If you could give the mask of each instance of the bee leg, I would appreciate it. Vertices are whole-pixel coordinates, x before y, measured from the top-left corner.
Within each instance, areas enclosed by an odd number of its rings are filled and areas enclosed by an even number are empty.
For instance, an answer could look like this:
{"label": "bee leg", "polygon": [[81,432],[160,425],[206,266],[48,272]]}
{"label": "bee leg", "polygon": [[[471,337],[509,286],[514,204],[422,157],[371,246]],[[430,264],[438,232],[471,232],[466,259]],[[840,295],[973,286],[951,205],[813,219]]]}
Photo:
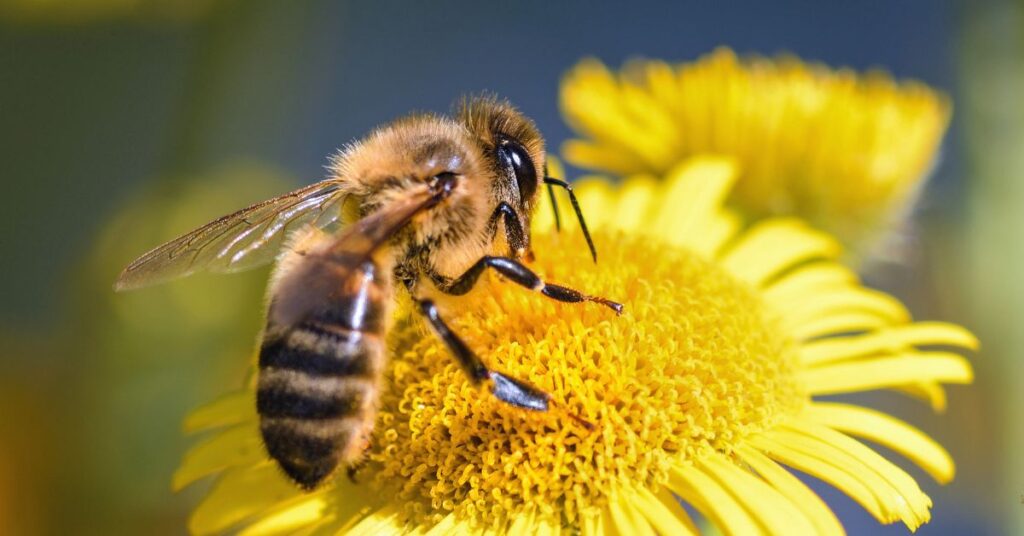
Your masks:
{"label": "bee leg", "polygon": [[524,257],[530,254],[529,239],[524,231],[519,219],[517,212],[507,202],[501,202],[491,216],[488,223],[488,230],[489,236],[493,236],[496,232],[499,219],[503,220],[505,229],[506,239],[510,252],[510,256],[517,257]]}
{"label": "bee leg", "polygon": [[432,328],[450,350],[474,385],[479,385],[489,380],[491,393],[499,399],[509,404],[522,408],[537,411],[547,411],[549,407],[550,395],[522,381],[488,369],[482,361],[447,325],[440,317],[435,304],[430,300],[417,300],[420,310],[428,320]]}
{"label": "bee leg", "polygon": [[484,256],[463,274],[454,280],[447,280],[432,274],[432,279],[439,289],[446,293],[456,295],[462,295],[471,290],[484,270],[488,268],[492,268],[505,277],[520,285],[540,292],[546,296],[558,301],[574,303],[588,301],[598,303],[609,307],[618,314],[622,313],[623,305],[602,297],[587,295],[577,290],[554,284],[546,283],[529,268],[514,259],[503,257]]}

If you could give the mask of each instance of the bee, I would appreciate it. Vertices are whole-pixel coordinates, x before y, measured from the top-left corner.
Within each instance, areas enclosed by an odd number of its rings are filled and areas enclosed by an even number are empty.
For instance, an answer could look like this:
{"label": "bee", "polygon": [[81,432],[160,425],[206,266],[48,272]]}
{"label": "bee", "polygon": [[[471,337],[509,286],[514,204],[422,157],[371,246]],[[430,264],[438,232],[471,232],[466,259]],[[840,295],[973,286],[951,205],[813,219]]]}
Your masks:
{"label": "bee", "polygon": [[369,444],[386,360],[385,338],[398,285],[405,289],[436,335],[444,342],[471,382],[511,406],[542,412],[551,408],[551,396],[527,382],[491,369],[446,325],[430,295],[463,295],[469,292],[488,268],[512,282],[561,302],[595,302],[621,313],[622,304],[544,281],[522,262],[532,260],[530,222],[543,184],[554,200],[553,185],[566,189],[595,263],[596,253],[573,190],[565,181],[546,176],[544,141],[533,122],[505,101],[487,96],[462,98],[452,117],[418,113],[378,128],[362,140],[349,145],[331,160],[329,178],[220,218],[148,252],[125,268],[114,285],[117,290],[132,289],[202,271],[233,272],[278,259],[268,286],[266,324],[261,337],[256,402],[265,449],[288,477],[305,490],[313,490],[340,466],[356,467]]}

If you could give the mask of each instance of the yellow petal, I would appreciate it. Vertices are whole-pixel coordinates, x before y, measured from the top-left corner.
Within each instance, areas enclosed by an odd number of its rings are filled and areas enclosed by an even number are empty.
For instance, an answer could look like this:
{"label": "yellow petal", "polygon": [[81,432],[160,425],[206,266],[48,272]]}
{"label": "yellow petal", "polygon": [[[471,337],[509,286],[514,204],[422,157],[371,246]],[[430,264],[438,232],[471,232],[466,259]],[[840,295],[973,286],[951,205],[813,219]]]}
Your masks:
{"label": "yellow petal", "polygon": [[747,464],[780,493],[789,498],[791,502],[799,508],[814,526],[818,534],[825,535],[840,535],[846,533],[832,511],[819,496],[788,471],[755,449],[745,445],[740,445],[736,451],[743,461]]}
{"label": "yellow petal", "polygon": [[917,382],[932,381],[947,383],[969,383],[973,377],[971,366],[966,359],[959,355],[947,352],[905,352],[892,356],[859,360],[828,365],[800,371],[800,377],[810,393],[814,395],[832,394],[876,389]]}
{"label": "yellow petal", "polygon": [[892,390],[901,392],[929,403],[933,411],[941,413],[946,410],[947,400],[945,390],[941,384],[934,382],[916,382],[892,387]]}
{"label": "yellow petal", "polygon": [[612,211],[615,216],[606,221],[610,228],[629,233],[647,233],[648,208],[656,193],[656,180],[649,176],[634,176],[625,180],[619,188],[616,204]]}
{"label": "yellow petal", "polygon": [[260,442],[258,428],[252,423],[245,423],[220,432],[212,438],[189,449],[175,473],[172,480],[172,489],[177,492],[192,482],[230,467],[245,465],[255,465],[268,459]]}
{"label": "yellow petal", "polygon": [[883,413],[862,407],[838,403],[815,402],[806,408],[802,416],[832,428],[876,442],[908,457],[928,473],[940,483],[947,483],[953,478],[954,472],[953,460],[945,449],[919,430],[901,421]]}
{"label": "yellow petal", "polygon": [[457,517],[453,514],[449,514],[441,521],[429,529],[424,536],[442,536],[455,533],[457,526]]}
{"label": "yellow petal", "polygon": [[387,536],[391,535],[398,536],[404,533],[404,526],[400,523],[397,506],[393,504],[376,511],[364,518],[349,530],[346,534],[349,536],[375,536],[380,535]]}
{"label": "yellow petal", "polygon": [[704,228],[699,232],[692,233],[686,237],[686,247],[707,258],[715,258],[719,253],[733,238],[740,230],[743,223],[742,217],[731,211],[723,210],[712,215],[708,218]]}
{"label": "yellow petal", "polygon": [[756,522],[742,505],[724,488],[713,478],[700,469],[693,466],[678,464],[670,470],[668,486],[671,490],[711,520],[717,526],[729,534],[758,534],[760,530]]}
{"label": "yellow petal", "polygon": [[212,489],[194,511],[189,521],[189,532],[197,535],[218,533],[227,529],[255,514],[263,512],[277,505],[283,505],[288,501],[303,497],[302,492],[282,476],[277,467],[269,463],[264,463],[256,466],[239,468],[227,471],[217,480]]}
{"label": "yellow petal", "polygon": [[191,412],[186,418],[184,424],[185,433],[193,433],[207,429],[232,425],[256,419],[255,401],[251,391],[240,391],[223,396],[212,402],[202,406]]}
{"label": "yellow petal", "polygon": [[799,303],[808,296],[813,296],[820,292],[843,288],[857,283],[857,277],[851,270],[837,263],[831,262],[812,262],[796,268],[768,284],[762,291],[765,300],[775,305],[784,307],[792,303]]}
{"label": "yellow petal", "polygon": [[785,270],[802,262],[818,258],[834,258],[839,255],[841,248],[835,240],[825,234],[812,230],[798,220],[784,219],[779,218],[765,221],[754,225],[743,236],[722,258],[722,264],[738,277],[756,286],[760,286]]}
{"label": "yellow petal", "polygon": [[638,164],[642,161],[630,151],[619,150],[619,147],[611,148],[606,144],[588,142],[580,140],[568,140],[562,144],[562,153],[567,160],[575,165],[588,168],[602,170],[619,175],[626,175],[643,166]]}
{"label": "yellow petal", "polygon": [[897,519],[888,508],[884,508],[871,489],[858,478],[826,455],[813,449],[804,448],[800,445],[788,440],[786,436],[776,437],[763,434],[748,437],[749,444],[770,458],[825,481],[842,491],[858,503],[880,522],[889,523]]}
{"label": "yellow petal", "polygon": [[581,534],[584,536],[603,536],[607,533],[605,529],[604,511],[597,514],[584,516],[582,519],[583,521],[581,529]]}
{"label": "yellow petal", "polygon": [[696,535],[698,532],[682,507],[673,500],[674,504],[671,508],[647,488],[641,487],[635,491],[634,502],[636,508],[658,534],[667,535]]}
{"label": "yellow petal", "polygon": [[702,469],[733,496],[769,534],[814,534],[815,530],[809,519],[783,495],[754,475],[742,469],[723,456],[714,452],[701,460],[700,465]]}
{"label": "yellow petal", "polygon": [[[573,183],[573,187],[588,227],[595,229],[603,227],[616,216],[614,211],[616,192],[609,182],[601,178],[591,177],[584,177]],[[562,210],[562,224],[564,230],[574,230],[579,228],[576,216],[570,205],[569,211]]]}
{"label": "yellow petal", "polygon": [[633,508],[630,494],[626,493],[618,492],[609,497],[608,509],[612,523],[615,525],[617,532],[621,534],[647,536],[654,536],[655,532],[644,516]]}
{"label": "yellow petal", "polygon": [[[912,531],[930,519],[931,499],[921,491],[914,479],[904,471],[859,441],[827,427],[800,419],[790,419],[785,423],[785,428],[818,441],[818,449],[823,445],[834,447],[830,455],[839,458],[839,454],[844,455],[850,461],[855,461],[866,469],[886,482],[897,495],[893,501],[894,510],[900,513],[901,519]],[[873,486],[877,497],[885,497],[878,486]],[[863,472],[859,475],[868,483],[869,473]]]}
{"label": "yellow petal", "polygon": [[796,328],[835,315],[840,315],[853,312],[861,312],[876,315],[889,322],[904,322],[909,319],[909,313],[899,301],[886,294],[869,289],[849,287],[845,289],[839,289],[823,292],[798,302],[794,302],[781,309],[786,325]]}
{"label": "yellow petal", "polygon": [[857,311],[831,315],[807,322],[797,327],[792,328],[793,334],[798,340],[806,340],[843,333],[864,331],[878,329],[890,324],[887,320],[877,315],[866,312]]}
{"label": "yellow petal", "polygon": [[896,326],[861,335],[825,339],[804,344],[800,350],[801,362],[811,365],[843,360],[877,353],[898,351],[910,346],[947,346],[978,350],[978,341],[970,332],[960,326],[938,322],[920,322],[911,324]]}
{"label": "yellow petal", "polygon": [[528,536],[533,534],[538,530],[537,515],[535,509],[531,509],[526,512],[520,514],[515,517],[508,531],[508,536]]}
{"label": "yellow petal", "polygon": [[651,216],[649,225],[651,230],[670,243],[676,245],[687,246],[691,240],[703,233],[709,219],[718,212],[737,176],[737,168],[730,159],[705,157],[690,159],[672,169],[666,179],[666,184],[659,192],[658,205],[661,209]]}
{"label": "yellow petal", "polygon": [[322,496],[318,495],[297,502],[275,512],[264,512],[259,521],[250,525],[238,533],[238,536],[270,536],[286,534],[292,534],[299,529],[313,524],[322,519],[324,509],[327,505],[326,499]]}

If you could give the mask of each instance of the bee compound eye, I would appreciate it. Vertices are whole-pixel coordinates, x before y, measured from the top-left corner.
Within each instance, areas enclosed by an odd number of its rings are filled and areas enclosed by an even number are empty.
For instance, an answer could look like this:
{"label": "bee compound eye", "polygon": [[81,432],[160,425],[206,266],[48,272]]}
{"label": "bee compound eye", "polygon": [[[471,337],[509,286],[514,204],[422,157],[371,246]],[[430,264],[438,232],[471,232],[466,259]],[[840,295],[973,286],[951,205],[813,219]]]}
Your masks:
{"label": "bee compound eye", "polygon": [[515,140],[504,140],[497,146],[498,159],[502,166],[514,176],[521,198],[525,202],[533,197],[537,189],[538,179],[534,163],[525,148]]}

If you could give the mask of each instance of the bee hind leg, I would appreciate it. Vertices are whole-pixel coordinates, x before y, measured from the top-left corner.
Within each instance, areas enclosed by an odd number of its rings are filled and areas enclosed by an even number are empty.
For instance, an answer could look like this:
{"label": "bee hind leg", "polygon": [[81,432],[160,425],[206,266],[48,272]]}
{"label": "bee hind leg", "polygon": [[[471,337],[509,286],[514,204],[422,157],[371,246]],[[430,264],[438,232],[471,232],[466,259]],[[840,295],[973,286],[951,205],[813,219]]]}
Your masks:
{"label": "bee hind leg", "polygon": [[448,347],[466,374],[476,386],[486,382],[490,383],[490,392],[500,400],[514,406],[535,411],[545,411],[549,410],[550,395],[522,381],[489,369],[482,361],[447,325],[440,316],[432,300],[417,300],[420,310],[427,319],[434,331]]}

